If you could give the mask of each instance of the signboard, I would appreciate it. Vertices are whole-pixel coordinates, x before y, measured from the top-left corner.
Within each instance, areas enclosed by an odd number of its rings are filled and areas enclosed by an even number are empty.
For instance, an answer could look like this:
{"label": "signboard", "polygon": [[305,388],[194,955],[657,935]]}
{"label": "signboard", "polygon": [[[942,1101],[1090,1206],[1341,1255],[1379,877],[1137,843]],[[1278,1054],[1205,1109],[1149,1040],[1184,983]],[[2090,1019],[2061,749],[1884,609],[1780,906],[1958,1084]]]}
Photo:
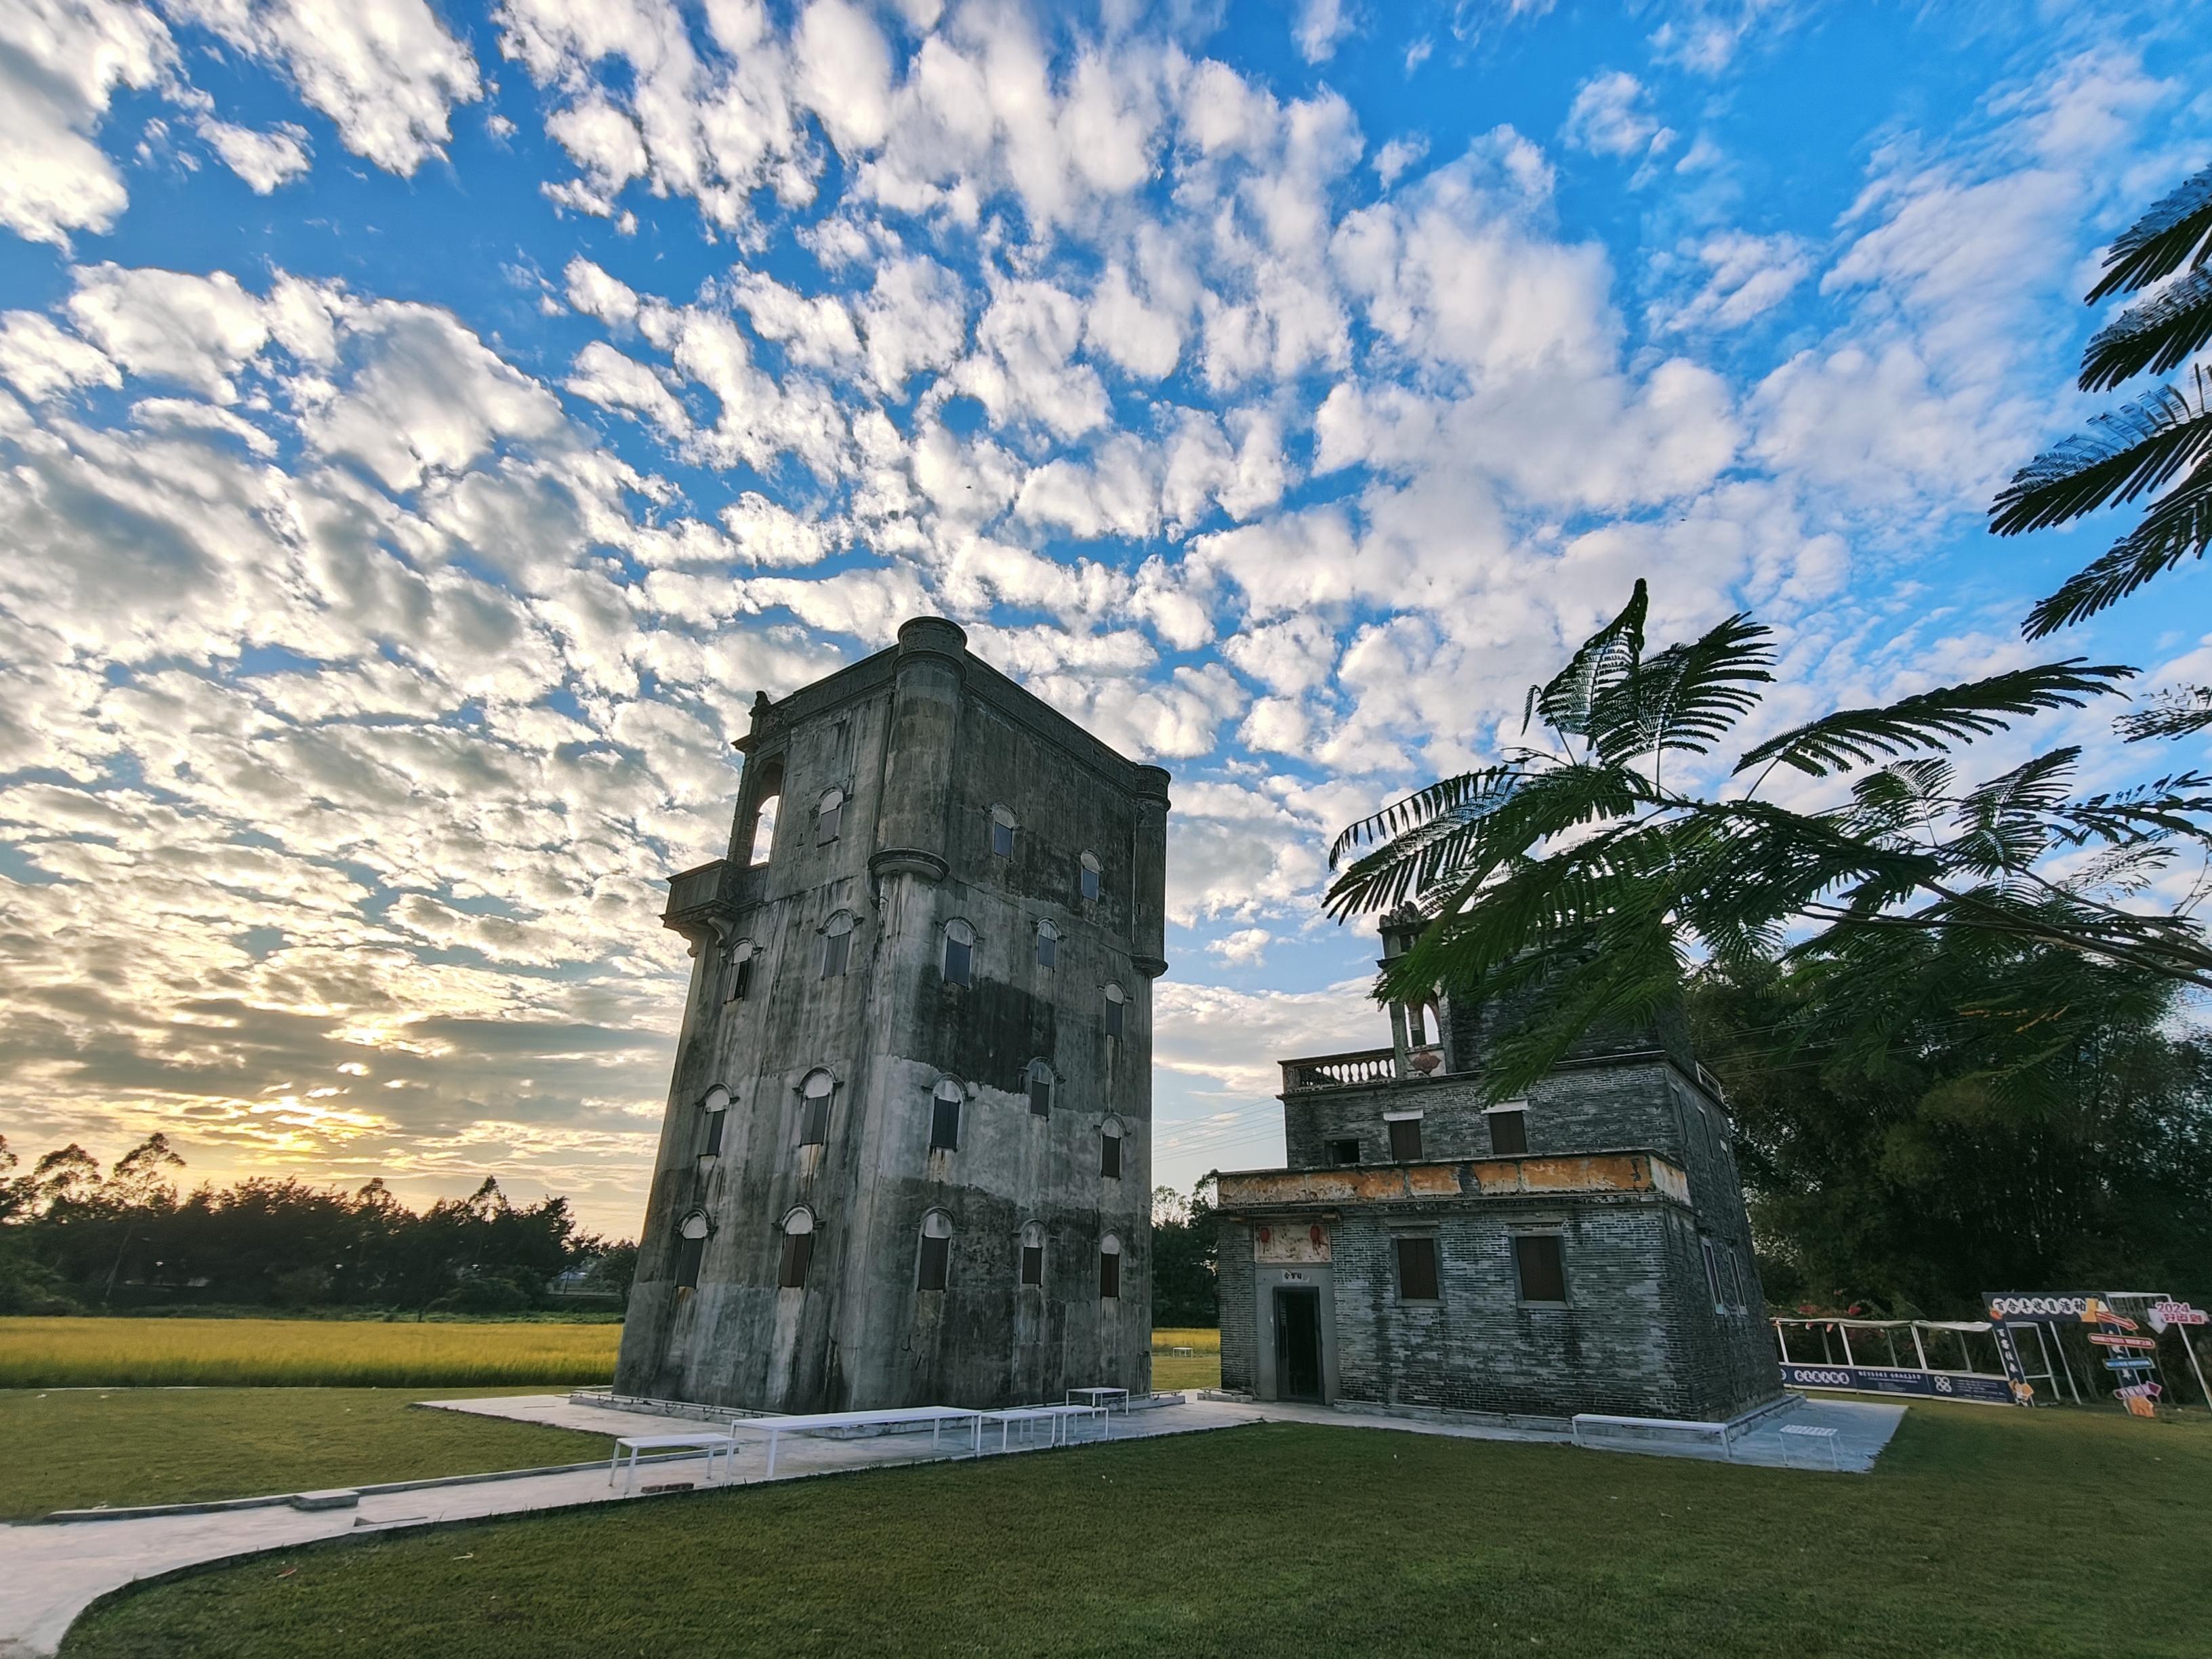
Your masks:
{"label": "signboard", "polygon": [[2008,1404],[2013,1403],[2014,1393],[2006,1381],[1999,1377],[1930,1372],[1901,1369],[1785,1363],[1781,1368],[1786,1386],[1894,1394]]}
{"label": "signboard", "polygon": [[2148,1314],[2152,1330],[2161,1333],[2169,1326],[2202,1326],[2212,1322],[2212,1314],[2195,1309],[2186,1303],[2167,1300],[2155,1304]]}
{"label": "signboard", "polygon": [[2153,1350],[2157,1346],[2155,1339],[2139,1336],[2095,1332],[2088,1334],[2087,1340],[2093,1344],[2110,1348],[2136,1350]]}
{"label": "signboard", "polygon": [[1984,1292],[1983,1301],[1992,1322],[2008,1320],[2040,1323],[2094,1322],[2095,1316],[2091,1305],[2098,1301],[2097,1293],[2027,1293],[2023,1292]]}

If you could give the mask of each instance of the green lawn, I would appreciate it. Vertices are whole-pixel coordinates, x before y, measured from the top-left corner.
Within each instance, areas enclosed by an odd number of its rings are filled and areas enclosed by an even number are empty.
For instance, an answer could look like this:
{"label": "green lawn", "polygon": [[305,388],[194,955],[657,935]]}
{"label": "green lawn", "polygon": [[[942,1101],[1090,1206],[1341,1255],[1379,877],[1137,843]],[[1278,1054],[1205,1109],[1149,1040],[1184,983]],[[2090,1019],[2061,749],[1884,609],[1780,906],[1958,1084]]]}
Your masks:
{"label": "green lawn", "polygon": [[297,1553],[134,1593],[82,1620],[63,1649],[72,1659],[200,1655],[540,1656],[792,1654],[1562,1655],[1677,1656],[2202,1655],[2212,1649],[2212,1612],[2199,1590],[2212,1546],[2212,1427],[2082,1412],[1916,1405],[1875,1477],[1836,1476],[1386,1432],[1279,1425],[1094,1449],[804,1481]]}
{"label": "green lawn", "polygon": [[61,1508],[197,1501],[579,1462],[611,1455],[611,1437],[453,1413],[409,1409],[410,1402],[428,1398],[469,1397],[515,1389],[225,1389],[0,1391],[0,1517],[13,1520]]}

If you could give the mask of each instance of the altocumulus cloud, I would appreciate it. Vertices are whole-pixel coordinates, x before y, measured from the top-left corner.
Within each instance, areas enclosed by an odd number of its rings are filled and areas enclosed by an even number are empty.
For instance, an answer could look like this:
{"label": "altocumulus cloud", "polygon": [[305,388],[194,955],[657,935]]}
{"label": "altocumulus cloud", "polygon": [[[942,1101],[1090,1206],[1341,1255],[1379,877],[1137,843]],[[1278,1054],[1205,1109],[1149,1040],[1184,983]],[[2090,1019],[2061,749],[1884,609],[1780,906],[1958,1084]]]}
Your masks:
{"label": "altocumulus cloud", "polygon": [[[1823,64],[1863,86],[1854,126],[1788,131],[1713,99],[1716,81],[1796,72],[1820,46],[1786,14],[1718,31],[1697,7],[1613,30],[1561,70],[1541,8],[1513,8],[1461,59],[1376,13],[1328,4],[1201,26],[1179,10],[1097,23],[1020,7],[514,0],[496,9],[0,0],[0,222],[16,240],[0,314],[0,1120],[16,1145],[180,1133],[199,1168],[392,1176],[419,1197],[481,1178],[574,1193],[598,1225],[633,1225],[687,963],[654,921],[661,876],[722,852],[742,710],[883,645],[917,611],[955,616],[986,656],[1113,744],[1177,770],[1170,876],[1176,974],[1159,988],[1163,1175],[1265,1158],[1274,1053],[1363,1045],[1365,943],[1320,917],[1328,835],[1384,796],[1512,740],[1524,686],[1647,574],[1671,629],[1753,604],[1783,627],[1804,700],[1904,684],[1929,656],[2000,659],[2027,580],[1988,566],[1970,533],[1990,483],[2056,429],[2079,269],[2096,238],[2203,149],[2195,43],[2129,17],[2019,27],[1981,88],[1916,100],[1886,50]],[[1793,145],[1811,198],[1764,201],[1765,157]]]}

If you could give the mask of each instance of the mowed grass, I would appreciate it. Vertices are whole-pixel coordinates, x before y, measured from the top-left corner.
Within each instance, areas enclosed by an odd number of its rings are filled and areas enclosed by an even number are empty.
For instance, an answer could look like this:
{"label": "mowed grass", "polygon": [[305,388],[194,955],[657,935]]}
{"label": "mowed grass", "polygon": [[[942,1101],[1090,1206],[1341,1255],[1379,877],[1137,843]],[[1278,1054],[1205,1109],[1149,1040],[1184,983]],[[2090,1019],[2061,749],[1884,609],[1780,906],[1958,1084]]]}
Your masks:
{"label": "mowed grass", "polygon": [[201,1501],[581,1462],[611,1455],[611,1437],[444,1411],[410,1409],[413,1401],[483,1393],[480,1390],[245,1389],[77,1390],[0,1392],[0,1519],[15,1521],[58,1509]]}
{"label": "mowed grass", "polygon": [[289,1553],[128,1594],[88,1613],[63,1644],[70,1659],[185,1656],[599,1656],[621,1654],[1370,1655],[1834,1656],[2200,1656],[2212,1650],[2212,1606],[2197,1592],[2212,1547],[2212,1428],[2103,1413],[1915,1405],[1875,1476],[1843,1476],[1365,1430],[1286,1425],[749,1488]]}
{"label": "mowed grass", "polygon": [[435,1388],[599,1384],[611,1382],[622,1327],[610,1324],[364,1322],[239,1319],[0,1317],[0,1389],[169,1386]]}
{"label": "mowed grass", "polygon": [[[1218,1328],[1158,1328],[1153,1330],[1152,1340],[1152,1387],[1163,1392],[1217,1388],[1220,1385],[1220,1334]],[[1176,1355],[1171,1350],[1184,1346],[1193,1350],[1189,1355]]]}

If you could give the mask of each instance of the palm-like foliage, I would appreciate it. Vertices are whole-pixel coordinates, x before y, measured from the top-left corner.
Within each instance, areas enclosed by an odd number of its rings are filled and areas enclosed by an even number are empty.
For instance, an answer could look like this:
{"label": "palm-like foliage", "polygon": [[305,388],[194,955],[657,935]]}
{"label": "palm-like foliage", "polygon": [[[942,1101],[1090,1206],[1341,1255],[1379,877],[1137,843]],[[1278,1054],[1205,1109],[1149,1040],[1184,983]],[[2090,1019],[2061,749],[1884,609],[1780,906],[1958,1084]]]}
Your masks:
{"label": "palm-like foliage", "polygon": [[[2033,640],[2095,615],[2212,543],[2212,385],[2200,368],[2186,392],[2166,385],[2091,422],[2091,428],[2039,455],[2016,474],[1990,508],[1992,533],[2011,535],[2061,524],[2109,505],[2126,504],[2162,489],[2136,528],[2032,610],[2023,629]],[[2166,283],[2154,295],[2129,307],[2092,338],[2086,350],[2079,384],[2086,391],[2108,390],[2143,372],[2164,374],[2184,364],[2212,337],[2212,169],[2208,168],[2159,203],[2113,244],[2090,302]],[[2203,729],[2191,709],[2154,708],[2130,717],[2121,728],[2130,740]]]}
{"label": "palm-like foliage", "polygon": [[[1347,829],[1333,848],[1329,909],[1340,917],[1417,902],[1428,923],[1412,951],[1391,962],[1378,994],[1417,999],[1440,986],[1474,999],[1511,998],[1536,1010],[1493,1053],[1491,1085],[1502,1097],[1540,1076],[1594,1024],[1647,1020],[1678,996],[1693,957],[1739,968],[1773,957],[1794,930],[1801,951],[1844,933],[1880,939],[1978,931],[2212,988],[2212,953],[2185,915],[2139,915],[2118,902],[2212,821],[2212,777],[2176,775],[2132,791],[2075,798],[2069,786],[2078,750],[2062,748],[1983,783],[1961,781],[1948,751],[2041,710],[2083,706],[2136,672],[2072,659],[1823,718],[1747,750],[1733,770],[1757,775],[1748,794],[1713,799],[1665,781],[1668,756],[1709,754],[1760,700],[1772,655],[1766,629],[1737,614],[1692,642],[1644,656],[1647,588],[1640,580],[1628,606],[1529,698],[1522,731],[1540,714],[1553,744],[1512,748],[1499,763],[1435,784]],[[1814,776],[1860,771],[1846,805],[1802,813],[1759,798],[1758,788],[1778,765]],[[2074,848],[2098,850],[2074,880],[2048,874],[2049,855]]]}

